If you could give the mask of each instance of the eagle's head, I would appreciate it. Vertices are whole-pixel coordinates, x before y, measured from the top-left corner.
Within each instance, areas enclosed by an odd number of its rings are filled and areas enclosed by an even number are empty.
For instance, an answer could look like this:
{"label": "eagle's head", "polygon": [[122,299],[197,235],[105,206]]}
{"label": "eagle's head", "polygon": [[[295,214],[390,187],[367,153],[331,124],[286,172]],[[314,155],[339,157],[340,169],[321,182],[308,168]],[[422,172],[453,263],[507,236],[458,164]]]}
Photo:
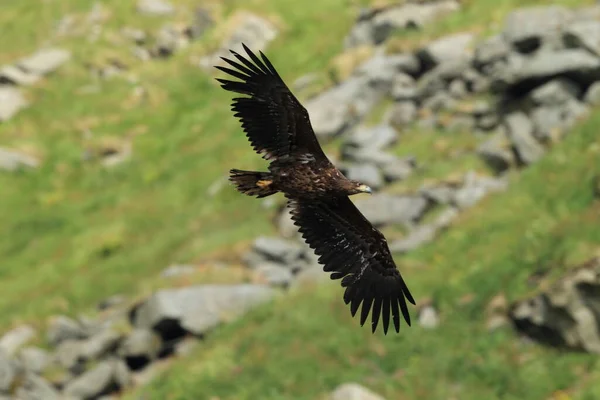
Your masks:
{"label": "eagle's head", "polygon": [[367,193],[372,194],[372,189],[367,185],[363,183],[356,181],[351,181],[352,183],[349,193],[351,196],[352,194]]}

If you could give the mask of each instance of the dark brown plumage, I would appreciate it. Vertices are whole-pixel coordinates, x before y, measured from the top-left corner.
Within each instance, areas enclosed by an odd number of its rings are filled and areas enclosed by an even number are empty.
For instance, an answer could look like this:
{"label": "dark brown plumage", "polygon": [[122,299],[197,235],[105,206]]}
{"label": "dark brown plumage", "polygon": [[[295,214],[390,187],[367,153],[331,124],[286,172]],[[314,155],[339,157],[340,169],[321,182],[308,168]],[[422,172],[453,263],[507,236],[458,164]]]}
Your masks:
{"label": "dark brown plumage", "polygon": [[255,151],[270,162],[268,173],[231,169],[230,179],[240,192],[261,198],[282,191],[292,210],[292,217],[304,239],[317,255],[326,272],[331,272],[331,279],[341,279],[341,285],[345,287],[344,302],[349,305],[353,316],[360,310],[360,322],[363,326],[370,312],[373,333],[381,320],[384,332],[387,333],[391,318],[397,333],[400,328],[400,315],[410,325],[407,301],[416,304],[394,262],[385,238],[360,212],[349,199],[349,195],[371,191],[369,187],[359,182],[347,179],[329,160],[322,150],[314,133],[306,110],[291,92],[266,56],[260,51],[260,59],[243,44],[247,58],[231,50],[235,59],[221,58],[233,68],[219,66],[215,67],[240,81],[217,79],[225,90],[247,95],[233,99],[232,108]]}

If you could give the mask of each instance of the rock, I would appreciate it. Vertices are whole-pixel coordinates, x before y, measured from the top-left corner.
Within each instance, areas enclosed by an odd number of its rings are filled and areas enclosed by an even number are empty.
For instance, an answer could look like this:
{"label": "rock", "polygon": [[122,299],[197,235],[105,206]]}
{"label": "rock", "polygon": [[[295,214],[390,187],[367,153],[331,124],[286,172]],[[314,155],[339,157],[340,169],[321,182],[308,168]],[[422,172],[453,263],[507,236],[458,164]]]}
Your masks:
{"label": "rock", "polygon": [[593,106],[595,106],[600,105],[600,82],[593,82],[587,90],[584,98],[585,102]]}
{"label": "rock", "polygon": [[51,319],[47,332],[47,340],[51,345],[55,346],[64,341],[69,340],[73,340],[84,339],[88,337],[88,334],[79,322],[77,322],[70,318],[65,316],[58,316]]}
{"label": "rock", "polygon": [[241,54],[245,54],[242,43],[256,53],[259,51],[264,51],[267,46],[278,35],[278,30],[271,22],[252,13],[244,11],[233,12],[227,23],[230,28],[231,33],[222,43],[219,49],[211,55],[200,60],[200,66],[208,69],[212,69],[214,65],[220,65],[224,63],[219,57],[228,57],[231,55],[229,51],[231,49]]}
{"label": "rock", "polygon": [[148,329],[135,329],[121,344],[118,350],[119,357],[122,357],[130,369],[136,371],[141,369],[157,358],[161,349],[162,345],[160,336]]}
{"label": "rock", "polygon": [[560,32],[572,18],[572,12],[565,7],[552,5],[550,6],[537,6],[521,8],[510,13],[505,20],[504,28],[502,34],[506,40],[522,53],[530,53],[538,49],[543,46],[548,46],[557,45],[560,39]]}
{"label": "rock", "polygon": [[564,31],[564,40],[567,46],[573,48],[584,48],[596,56],[600,56],[600,21],[594,20],[576,21],[566,27]]}
{"label": "rock", "polygon": [[415,168],[416,163],[413,157],[407,157],[402,159],[396,158],[392,161],[385,164],[381,166],[381,171],[386,182],[391,182],[403,180],[409,177],[413,172]]}
{"label": "rock", "polygon": [[29,104],[19,89],[9,86],[4,85],[0,85],[0,122],[4,122],[10,119],[20,111],[28,106]]}
{"label": "rock", "polygon": [[378,226],[393,224],[403,224],[411,226],[422,217],[430,205],[428,200],[420,196],[396,196],[385,193],[377,193],[367,197],[357,199],[356,205],[365,216],[373,225]]}
{"label": "rock", "polygon": [[391,154],[385,152],[379,149],[367,147],[363,148],[352,148],[346,147],[342,149],[342,155],[343,159],[349,162],[360,163],[371,163],[381,167],[396,161],[397,157]]}
{"label": "rock", "polygon": [[582,350],[591,353],[600,354],[600,334],[598,330],[598,318],[597,295],[600,285],[600,259],[594,258],[574,268],[549,288],[535,296],[517,301],[510,306],[508,314],[516,330],[520,333],[542,344],[577,351]]}
{"label": "rock", "polygon": [[32,157],[12,150],[0,148],[0,169],[11,171],[15,171],[23,167],[35,168],[39,165],[39,161]]}
{"label": "rock", "polygon": [[174,8],[172,4],[165,0],[137,0],[137,8],[138,12],[148,15],[154,15],[158,16],[167,15],[174,13]]}
{"label": "rock", "polygon": [[531,121],[523,111],[515,111],[504,117],[504,124],[506,129],[507,135],[513,146],[517,155],[519,162],[525,165],[533,163],[543,156],[545,151],[542,145],[537,142],[533,135],[533,125]]}
{"label": "rock", "polygon": [[331,394],[329,398],[331,400],[384,400],[384,398],[368,389],[362,386],[357,383],[345,383],[338,386]]}
{"label": "rock", "polygon": [[304,248],[297,242],[274,237],[259,236],[254,242],[251,250],[262,256],[264,260],[276,262],[276,263],[289,264],[294,262],[301,258],[304,252]]}
{"label": "rock", "polygon": [[79,356],[85,360],[94,360],[99,359],[113,352],[118,346],[122,338],[121,334],[110,329],[106,329],[80,342]]}
{"label": "rock", "polygon": [[412,101],[401,101],[394,104],[391,109],[387,121],[394,127],[400,128],[410,124],[411,123],[416,120],[418,113],[418,109],[416,104]]}
{"label": "rock", "polygon": [[534,137],[543,142],[550,142],[557,139],[565,131],[571,128],[580,117],[585,114],[588,110],[586,106],[575,99],[565,104],[556,106],[542,106],[534,109],[531,113],[531,117],[534,127]]}
{"label": "rock", "polygon": [[373,164],[352,164],[342,168],[342,173],[349,179],[355,180],[363,183],[369,186],[374,190],[376,190],[382,187],[384,183],[382,176],[378,168]]}
{"label": "rock", "polygon": [[432,329],[436,328],[439,324],[439,316],[437,310],[431,305],[426,305],[419,310],[418,317],[418,322],[420,326],[426,329]]}
{"label": "rock", "polygon": [[32,55],[19,61],[17,64],[21,69],[30,74],[41,76],[49,74],[57,69],[71,59],[71,55],[70,51],[58,48],[48,48],[46,49],[40,50]]}
{"label": "rock", "polygon": [[171,265],[161,272],[161,276],[167,278],[175,277],[193,274],[196,270],[195,266],[189,265]]}
{"label": "rock", "polygon": [[503,35],[497,35],[486,38],[475,46],[474,55],[474,65],[479,69],[485,71],[489,71],[489,66],[505,62],[511,50],[509,45]]}
{"label": "rock", "polygon": [[27,347],[22,349],[19,353],[19,358],[22,365],[25,370],[31,372],[35,374],[41,374],[44,370],[49,364],[51,360],[50,356],[46,350],[40,348],[34,347]]}
{"label": "rock", "polygon": [[488,177],[483,177],[479,176],[473,171],[469,171],[464,177],[462,187],[456,190],[453,195],[452,204],[459,209],[463,209],[471,207],[484,198],[489,193],[504,191],[507,187],[508,182],[504,179],[499,179]]}
{"label": "rock", "polygon": [[344,146],[359,147],[367,147],[381,149],[393,145],[397,140],[397,132],[390,125],[384,124],[370,127],[361,126],[351,132],[346,138],[343,144]]}
{"label": "rock", "polygon": [[141,46],[145,44],[147,40],[147,35],[145,31],[140,29],[129,27],[125,27],[121,29],[121,34],[126,38]]}
{"label": "rock", "polygon": [[26,85],[30,85],[36,82],[40,79],[40,76],[28,73],[19,68],[15,66],[9,65],[0,68],[0,85],[5,85],[5,84],[25,86]]}
{"label": "rock", "polygon": [[194,13],[194,17],[193,21],[187,30],[188,35],[191,40],[195,40],[201,37],[207,31],[215,25],[215,21],[211,13],[207,8],[203,7],[197,7]]}
{"label": "rock", "polygon": [[54,355],[54,359],[57,363],[60,366],[72,373],[77,374],[81,373],[85,367],[85,360],[82,354],[82,345],[80,340],[67,339],[62,341],[58,344]]}
{"label": "rock", "polygon": [[163,340],[179,336],[187,332],[196,335],[202,335],[218,325],[224,320],[237,316],[253,307],[270,299],[272,295],[272,289],[265,285],[240,284],[236,285],[212,285],[193,286],[177,289],[167,289],[158,291],[138,307],[134,312],[133,323],[137,329],[151,329],[160,334]]}
{"label": "rock", "polygon": [[582,91],[581,87],[574,82],[566,78],[558,78],[542,85],[530,92],[529,96],[530,98],[536,106],[553,106],[562,105],[566,103],[577,99],[581,97]]}
{"label": "rock", "polygon": [[392,78],[391,96],[395,101],[415,100],[417,97],[417,90],[416,83],[415,79],[411,76],[405,73],[398,73]]}
{"label": "rock", "polygon": [[17,373],[17,369],[14,361],[10,359],[6,353],[2,350],[0,350],[0,393],[4,393],[8,392],[11,388],[16,377]]}
{"label": "rock", "polygon": [[600,78],[600,59],[584,50],[578,49],[568,49],[557,51],[541,51],[530,57],[514,55],[509,56],[508,65],[498,76],[493,76],[492,88],[495,92],[510,91],[525,91],[534,87],[545,81],[558,77],[567,77],[581,86],[586,86]]}
{"label": "rock", "polygon": [[417,55],[426,69],[430,69],[441,64],[459,59],[469,58],[471,54],[471,46],[474,40],[474,34],[467,32],[462,33],[457,33],[446,36],[429,43],[427,46],[417,51]]}
{"label": "rock", "polygon": [[21,385],[16,391],[16,398],[20,400],[58,400],[62,398],[57,390],[49,383],[44,379],[32,373],[26,373]]}
{"label": "rock", "polygon": [[156,36],[156,43],[154,48],[150,52],[151,56],[161,58],[165,58],[170,56],[177,51],[186,47],[189,43],[189,38],[182,27],[179,27],[172,24],[165,24],[158,32]]}
{"label": "rock", "polygon": [[94,399],[104,395],[107,395],[118,390],[129,386],[129,377],[127,373],[127,368],[121,360],[108,360],[101,362],[93,368],[69,382],[64,389],[64,394],[85,399]]}
{"label": "rock", "polygon": [[265,262],[254,269],[259,280],[271,286],[287,288],[291,284],[293,277],[292,269],[288,268],[280,264],[269,262]]}
{"label": "rock", "polygon": [[298,236],[298,227],[294,223],[294,222],[291,218],[290,210],[286,206],[278,215],[277,219],[275,223],[278,229],[278,233],[285,239],[290,239]]}
{"label": "rock", "polygon": [[414,54],[387,54],[380,50],[376,50],[374,55],[363,62],[353,71],[353,76],[363,76],[368,78],[371,84],[380,83],[384,85],[388,85],[396,78],[398,74],[402,74],[417,75],[421,69],[419,60]]}
{"label": "rock", "polygon": [[458,215],[457,209],[453,207],[448,207],[431,223],[418,226],[414,229],[405,237],[394,241],[390,243],[390,250],[395,253],[405,253],[421,247],[423,245],[433,241],[440,230],[447,228]]}
{"label": "rock", "polygon": [[515,162],[515,158],[511,148],[511,144],[504,131],[499,131],[495,133],[487,140],[478,146],[476,152],[496,173],[500,174],[510,168]]}
{"label": "rock", "polygon": [[425,24],[441,16],[461,8],[457,1],[450,0],[444,0],[428,3],[409,3],[394,5],[385,8],[368,11],[360,15],[356,24],[344,41],[346,48],[356,47],[362,45],[376,45],[385,41],[393,32],[401,29],[416,28],[420,28]]}
{"label": "rock", "polygon": [[25,344],[30,341],[36,336],[36,332],[34,328],[29,325],[21,325],[4,334],[0,339],[0,351],[4,351],[8,356],[13,355]]}

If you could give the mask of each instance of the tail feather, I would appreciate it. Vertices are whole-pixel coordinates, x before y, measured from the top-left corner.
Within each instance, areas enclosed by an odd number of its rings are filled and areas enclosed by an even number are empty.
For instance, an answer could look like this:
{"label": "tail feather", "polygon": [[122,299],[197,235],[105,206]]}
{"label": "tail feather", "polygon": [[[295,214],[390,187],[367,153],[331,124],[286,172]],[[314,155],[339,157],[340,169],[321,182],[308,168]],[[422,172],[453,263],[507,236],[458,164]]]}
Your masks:
{"label": "tail feather", "polygon": [[255,196],[259,198],[265,197],[273,194],[278,191],[274,186],[271,174],[266,172],[245,171],[243,170],[232,169],[230,172],[230,176],[229,180],[235,185],[237,190],[240,192],[250,196]]}

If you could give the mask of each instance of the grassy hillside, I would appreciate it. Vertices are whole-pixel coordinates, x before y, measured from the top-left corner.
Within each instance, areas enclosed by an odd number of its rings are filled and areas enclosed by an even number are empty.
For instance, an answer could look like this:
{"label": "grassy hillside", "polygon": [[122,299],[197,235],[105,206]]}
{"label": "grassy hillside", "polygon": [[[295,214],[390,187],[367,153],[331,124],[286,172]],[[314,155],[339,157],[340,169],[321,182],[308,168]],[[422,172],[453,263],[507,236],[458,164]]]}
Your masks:
{"label": "grassy hillside", "polygon": [[[229,167],[261,168],[261,160],[251,152],[229,110],[230,95],[224,92],[193,61],[217,44],[221,37],[212,32],[166,61],[135,61],[126,45],[113,39],[124,25],[156,31],[165,21],[189,18],[183,13],[172,18],[138,16],[132,2],[103,0],[105,15],[99,40],[88,41],[90,1],[74,0],[39,3],[29,0],[4,4],[0,15],[3,37],[0,63],[12,62],[49,42],[73,50],[73,60],[46,80],[26,91],[33,105],[9,122],[0,125],[0,146],[24,150],[43,159],[39,169],[17,173],[0,173],[0,280],[0,326],[6,327],[23,320],[40,324],[49,313],[76,313],[115,293],[142,294],[161,283],[155,276],[170,263],[193,262],[210,264],[210,259],[232,259],[258,233],[269,233],[271,212],[228,189],[208,197],[207,188],[223,177]],[[303,288],[214,333],[199,349],[150,386],[137,391],[150,399],[186,399],[190,398],[255,399],[313,399],[345,381],[357,380],[391,399],[549,399],[559,390],[571,391],[574,399],[596,399],[600,394],[595,357],[559,353],[520,342],[509,329],[486,332],[484,308],[492,297],[503,291],[510,301],[528,294],[527,278],[537,267],[554,266],[553,274],[595,253],[600,246],[600,204],[592,198],[592,177],[600,172],[600,139],[596,131],[600,118],[597,112],[541,161],[516,177],[508,192],[486,200],[461,216],[455,226],[435,243],[398,260],[417,298],[434,297],[441,312],[441,327],[430,331],[415,327],[384,337],[359,328],[340,299],[341,289],[335,284]],[[369,1],[323,0],[310,5],[290,0],[219,1],[222,16],[242,7],[280,21],[281,32],[267,53],[287,81],[317,71],[325,81],[331,60],[339,52],[359,6]],[[498,28],[506,13],[515,7],[546,2],[507,0],[467,0],[462,11],[419,33],[397,35],[396,45],[415,46],[441,34],[466,29],[484,33]],[[111,169],[81,159],[85,148],[101,140],[120,140],[133,139],[133,158]],[[137,98],[134,84],[122,77],[95,82],[84,63],[101,63],[113,57],[123,60],[148,96]],[[434,131],[429,137],[409,135],[397,152],[429,158],[428,145],[444,139]],[[60,37],[54,35],[57,20],[73,14],[74,33]],[[473,159],[465,166],[444,162],[434,165],[435,174],[446,175],[462,167],[482,167]],[[457,138],[451,145],[471,146],[468,139]],[[564,0],[560,4],[579,5],[592,2]],[[85,131],[93,132],[92,143],[82,137]],[[211,275],[197,279],[228,279]],[[175,4],[198,4],[187,0]]]}

